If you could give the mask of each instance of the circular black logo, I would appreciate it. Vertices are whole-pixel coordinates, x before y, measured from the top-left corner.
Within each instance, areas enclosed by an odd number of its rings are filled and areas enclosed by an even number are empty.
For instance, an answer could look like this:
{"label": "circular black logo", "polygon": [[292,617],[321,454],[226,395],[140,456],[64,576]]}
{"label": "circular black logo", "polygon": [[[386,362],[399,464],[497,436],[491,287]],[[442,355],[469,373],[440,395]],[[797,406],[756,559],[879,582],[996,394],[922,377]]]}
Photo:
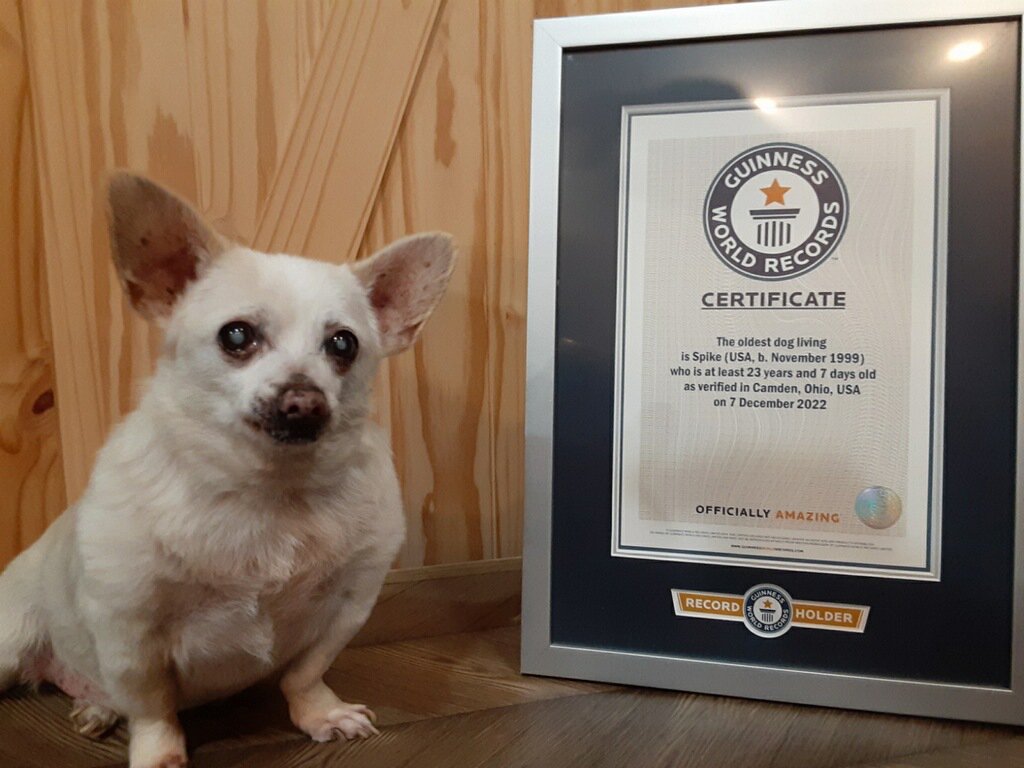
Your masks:
{"label": "circular black logo", "polygon": [[719,258],[733,270],[748,277],[764,280],[784,280],[806,273],[823,263],[836,248],[844,233],[848,216],[848,201],[845,187],[836,169],[825,157],[808,147],[789,143],[771,143],[749,149],[726,164],[714,179],[705,199],[704,226],[708,241]]}

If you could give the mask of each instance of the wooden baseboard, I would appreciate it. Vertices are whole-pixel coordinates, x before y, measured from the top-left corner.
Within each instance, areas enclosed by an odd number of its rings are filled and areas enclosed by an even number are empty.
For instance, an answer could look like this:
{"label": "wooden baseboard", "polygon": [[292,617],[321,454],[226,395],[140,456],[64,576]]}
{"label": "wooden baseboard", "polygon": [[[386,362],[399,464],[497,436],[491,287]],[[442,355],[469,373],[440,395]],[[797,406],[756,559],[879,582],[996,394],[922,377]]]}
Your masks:
{"label": "wooden baseboard", "polygon": [[520,614],[522,559],[517,557],[394,570],[389,574],[373,612],[350,646],[373,644],[508,626],[518,623]]}

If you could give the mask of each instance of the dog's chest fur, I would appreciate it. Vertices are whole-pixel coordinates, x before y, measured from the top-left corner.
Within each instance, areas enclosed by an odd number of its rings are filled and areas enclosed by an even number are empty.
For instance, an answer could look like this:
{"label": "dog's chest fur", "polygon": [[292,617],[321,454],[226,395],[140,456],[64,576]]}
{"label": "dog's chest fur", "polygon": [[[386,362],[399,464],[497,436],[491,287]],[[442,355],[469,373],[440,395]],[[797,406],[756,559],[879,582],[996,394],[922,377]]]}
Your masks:
{"label": "dog's chest fur", "polygon": [[395,514],[373,507],[372,500],[342,493],[340,499],[309,499],[302,494],[285,492],[272,499],[262,498],[256,508],[244,494],[213,504],[221,508],[210,511],[211,519],[238,519],[258,508],[263,516],[240,531],[226,532],[222,542],[208,532],[198,538],[180,536],[160,541],[160,578],[155,585],[155,602],[160,605],[180,690],[186,702],[199,702],[226,695],[266,677],[310,644],[339,613],[364,610],[352,586],[393,554]]}
{"label": "dog's chest fur", "polygon": [[[339,614],[368,611],[377,589],[365,589],[366,582],[383,577],[403,538],[403,518],[397,480],[380,429],[367,425],[356,448],[328,483],[312,487],[290,484],[288,475],[221,487],[218,473],[195,467],[168,475],[164,461],[147,461],[153,472],[129,489],[118,482],[124,466],[140,469],[124,449],[136,417],[113,439],[99,462],[103,472],[95,490],[115,505],[98,508],[90,506],[91,493],[80,508],[85,570],[118,574],[114,588],[128,613],[145,614],[156,628],[156,641],[172,663],[183,704],[190,705],[230,695],[272,674],[316,640]],[[137,540],[138,529],[148,530],[147,542]],[[128,577],[134,570],[142,576],[136,584]]]}
{"label": "dog's chest fur", "polygon": [[181,693],[187,702],[196,703],[229,694],[265,677],[309,644],[333,616],[342,611],[352,610],[344,588],[345,565],[303,567],[301,561],[307,556],[296,552],[292,558],[282,554],[276,559],[271,572],[250,571],[247,576],[218,576],[186,582],[170,580],[156,584],[156,597],[164,615],[162,623],[167,629],[168,652],[172,660]]}

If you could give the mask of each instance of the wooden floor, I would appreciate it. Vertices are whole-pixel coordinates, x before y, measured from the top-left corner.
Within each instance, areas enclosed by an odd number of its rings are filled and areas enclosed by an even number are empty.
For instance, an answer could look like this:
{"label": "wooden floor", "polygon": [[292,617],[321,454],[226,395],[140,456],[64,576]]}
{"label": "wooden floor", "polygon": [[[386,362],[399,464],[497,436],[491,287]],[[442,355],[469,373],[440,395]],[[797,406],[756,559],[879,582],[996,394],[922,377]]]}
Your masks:
{"label": "wooden floor", "polygon": [[[518,629],[508,628],[350,649],[338,660],[327,681],[348,700],[369,703],[378,714],[382,735],[360,743],[315,744],[290,727],[281,697],[273,690],[254,690],[227,702],[183,714],[194,768],[308,768],[338,765],[347,768],[429,768],[433,766],[561,768],[615,766],[634,768],[839,768],[846,765],[864,768],[1024,768],[1024,730],[786,705],[518,676]],[[125,765],[124,729],[99,743],[75,735],[67,718],[69,701],[57,693],[21,694],[0,698],[0,768],[111,768]]]}

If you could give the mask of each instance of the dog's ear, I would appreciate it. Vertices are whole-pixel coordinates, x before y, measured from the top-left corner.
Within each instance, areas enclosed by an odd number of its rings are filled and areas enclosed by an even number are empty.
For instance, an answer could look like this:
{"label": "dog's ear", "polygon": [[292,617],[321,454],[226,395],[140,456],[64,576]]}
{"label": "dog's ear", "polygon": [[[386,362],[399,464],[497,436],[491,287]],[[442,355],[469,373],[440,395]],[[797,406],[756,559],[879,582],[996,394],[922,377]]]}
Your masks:
{"label": "dog's ear", "polygon": [[443,294],[453,271],[455,253],[452,237],[445,233],[425,233],[407,237],[392,244],[365,260],[351,265],[352,270],[365,288],[371,305],[376,315],[381,336],[383,354],[390,355],[405,349],[413,343]]}
{"label": "dog's ear", "polygon": [[198,276],[209,262],[225,248],[225,241],[204,223],[198,213],[174,194],[149,180],[126,172],[114,172],[108,179],[108,219],[113,258],[120,280],[134,308],[148,320],[168,317],[175,303],[188,284]]}

